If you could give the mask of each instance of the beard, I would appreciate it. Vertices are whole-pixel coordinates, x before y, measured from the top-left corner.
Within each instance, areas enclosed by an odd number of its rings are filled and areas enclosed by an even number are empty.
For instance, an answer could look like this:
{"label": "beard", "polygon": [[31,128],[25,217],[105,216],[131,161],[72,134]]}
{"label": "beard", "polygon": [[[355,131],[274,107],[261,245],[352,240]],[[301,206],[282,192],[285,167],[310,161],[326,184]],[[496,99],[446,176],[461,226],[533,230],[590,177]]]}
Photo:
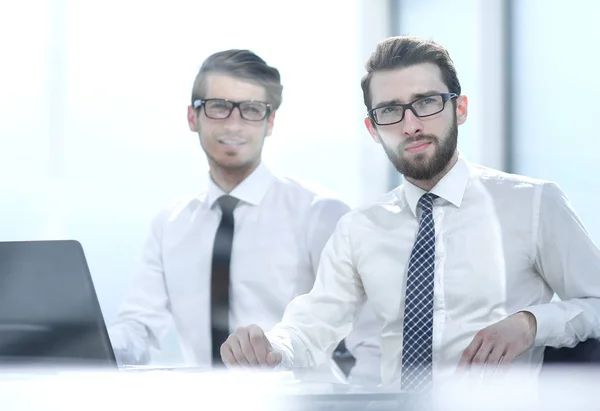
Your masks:
{"label": "beard", "polygon": [[[395,168],[405,177],[417,180],[431,180],[445,169],[451,160],[456,150],[457,146],[458,127],[456,117],[455,117],[451,126],[442,140],[437,136],[431,134],[423,135],[404,141],[397,146],[396,150],[386,145],[379,135],[380,142],[388,158]],[[429,159],[425,153],[420,153],[415,155],[410,159],[403,156],[405,146],[417,141],[429,141],[434,146],[435,150],[433,154]]]}

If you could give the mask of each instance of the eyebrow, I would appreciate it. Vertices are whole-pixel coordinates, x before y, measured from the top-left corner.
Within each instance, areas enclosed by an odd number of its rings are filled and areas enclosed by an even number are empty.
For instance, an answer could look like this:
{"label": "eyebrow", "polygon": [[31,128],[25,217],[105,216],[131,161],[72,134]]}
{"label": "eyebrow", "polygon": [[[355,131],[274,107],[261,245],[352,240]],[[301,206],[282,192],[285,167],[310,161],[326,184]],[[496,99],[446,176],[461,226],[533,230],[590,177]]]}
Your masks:
{"label": "eyebrow", "polygon": [[[435,90],[428,90],[428,91],[417,93],[412,94],[411,97],[411,102],[419,99],[433,95],[442,94],[446,92]],[[376,105],[375,108],[383,107],[386,106],[400,104],[404,104],[398,99],[393,99],[389,100],[383,101]]]}

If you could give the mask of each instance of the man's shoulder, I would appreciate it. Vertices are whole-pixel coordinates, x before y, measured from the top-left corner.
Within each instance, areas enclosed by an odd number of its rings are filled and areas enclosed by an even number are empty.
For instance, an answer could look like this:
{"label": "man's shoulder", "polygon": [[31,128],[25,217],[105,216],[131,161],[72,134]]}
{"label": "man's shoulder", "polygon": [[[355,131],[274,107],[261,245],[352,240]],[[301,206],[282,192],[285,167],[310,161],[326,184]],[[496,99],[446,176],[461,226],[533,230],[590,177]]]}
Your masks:
{"label": "man's shoulder", "polygon": [[276,189],[283,193],[287,198],[296,199],[301,203],[306,204],[312,208],[332,207],[336,208],[338,207],[349,208],[347,202],[343,200],[339,194],[323,185],[310,180],[295,176],[286,175],[284,176],[276,176]]}
{"label": "man's shoulder", "polygon": [[535,189],[540,188],[551,181],[543,179],[515,173],[503,171],[482,165],[470,163],[469,166],[470,167],[471,179],[479,180],[484,184],[501,188],[512,189],[518,188],[523,189]]}
{"label": "man's shoulder", "polygon": [[330,196],[335,197],[333,190],[326,188],[323,184],[319,184],[314,180],[307,179],[296,175],[275,175],[276,181],[280,189],[304,194],[308,196],[318,197],[323,196]]}
{"label": "man's shoulder", "polygon": [[192,194],[178,197],[165,204],[156,214],[154,218],[155,222],[160,222],[165,223],[174,221],[185,216],[192,215],[201,205],[206,194],[207,193],[202,193],[193,195]]}
{"label": "man's shoulder", "polygon": [[505,172],[480,165],[471,165],[471,180],[470,184],[472,188],[483,187],[486,192],[505,203],[510,202],[522,204],[529,204],[536,207],[545,202],[553,202],[561,199],[565,196],[558,183],[552,180],[533,177],[521,174]]}
{"label": "man's shoulder", "polygon": [[354,208],[343,217],[342,224],[350,226],[353,225],[363,225],[369,221],[372,221],[378,215],[386,214],[390,212],[394,213],[398,211],[400,207],[400,202],[399,198],[403,189],[403,185],[401,185],[396,188],[386,193],[380,195],[375,199],[360,205]]}

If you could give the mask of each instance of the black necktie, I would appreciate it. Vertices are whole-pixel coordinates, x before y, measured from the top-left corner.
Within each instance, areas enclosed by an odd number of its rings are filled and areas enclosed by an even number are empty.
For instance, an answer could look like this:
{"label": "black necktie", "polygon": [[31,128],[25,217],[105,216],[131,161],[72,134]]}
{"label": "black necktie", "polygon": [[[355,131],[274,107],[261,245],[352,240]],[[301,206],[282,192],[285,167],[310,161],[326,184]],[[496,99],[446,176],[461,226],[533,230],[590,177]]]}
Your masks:
{"label": "black necktie", "polygon": [[216,232],[213,249],[211,279],[211,320],[212,342],[212,353],[213,365],[217,365],[222,364],[220,353],[220,347],[225,341],[229,334],[229,324],[228,320],[229,312],[230,265],[232,246],[234,231],[234,222],[233,211],[240,200],[229,195],[225,195],[217,199],[223,214],[221,220]]}

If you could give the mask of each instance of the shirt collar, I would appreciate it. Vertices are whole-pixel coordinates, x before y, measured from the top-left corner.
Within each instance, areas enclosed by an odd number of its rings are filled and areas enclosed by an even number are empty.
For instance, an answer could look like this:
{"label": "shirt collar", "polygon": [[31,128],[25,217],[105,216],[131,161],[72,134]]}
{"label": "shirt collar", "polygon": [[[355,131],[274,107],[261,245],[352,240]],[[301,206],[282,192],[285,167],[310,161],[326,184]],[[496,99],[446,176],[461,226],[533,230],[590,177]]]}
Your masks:
{"label": "shirt collar", "polygon": [[[466,160],[463,155],[459,153],[459,158],[455,164],[430,191],[430,192],[446,200],[455,206],[460,207],[470,176],[469,168]],[[417,217],[417,207],[420,197],[427,192],[404,179],[403,190],[405,198],[413,214]]]}
{"label": "shirt collar", "polygon": [[[267,167],[261,162],[253,172],[247,177],[236,187],[228,194],[239,199],[243,202],[256,206],[260,204],[267,192],[271,183],[275,180],[275,177]],[[206,196],[206,202],[210,209],[213,207],[218,198],[226,194],[209,176],[208,188]]]}

